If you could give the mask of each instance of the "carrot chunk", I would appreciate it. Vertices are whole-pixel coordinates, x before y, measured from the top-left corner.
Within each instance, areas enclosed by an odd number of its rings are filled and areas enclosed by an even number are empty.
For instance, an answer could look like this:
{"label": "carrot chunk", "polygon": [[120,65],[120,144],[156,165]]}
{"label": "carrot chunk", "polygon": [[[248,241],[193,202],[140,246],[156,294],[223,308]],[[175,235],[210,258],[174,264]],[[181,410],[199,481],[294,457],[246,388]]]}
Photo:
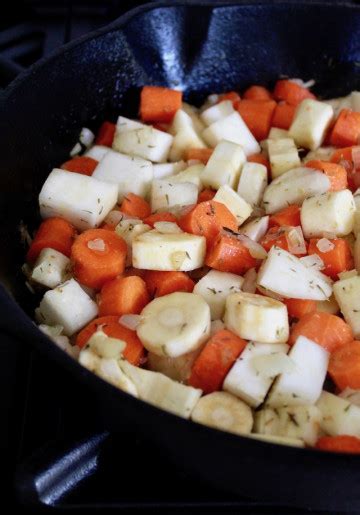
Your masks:
{"label": "carrot chunk", "polygon": [[151,208],[148,202],[143,198],[133,193],[128,193],[124,198],[119,210],[128,215],[143,219],[151,215]]}
{"label": "carrot chunk", "polygon": [[182,99],[182,94],[181,92],[162,87],[154,86],[144,86],[141,91],[140,106],[140,113],[141,119],[145,122],[162,122],[166,123],[171,122],[178,109],[181,109]]}
{"label": "carrot chunk", "polygon": [[74,264],[74,273],[79,282],[83,285],[98,289],[102,287],[106,282],[113,279],[124,271],[127,251],[127,245],[125,241],[114,232],[102,229],[91,229],[82,233],[75,241],[72,247],[71,258]]}
{"label": "carrot chunk", "polygon": [[266,88],[262,86],[255,85],[251,85],[248,89],[247,88],[243,94],[243,98],[245,99],[252,100],[272,100],[272,95],[270,91]]}
{"label": "carrot chunk", "polygon": [[149,271],[151,270],[145,272],[144,279],[149,292],[152,297],[158,297],[177,292],[187,292],[191,293],[193,291],[195,284],[193,280],[184,272],[166,271]]}
{"label": "carrot chunk", "polygon": [[258,153],[256,154],[252,154],[247,157],[247,161],[264,165],[267,169],[268,173],[269,174],[271,170],[270,163],[269,161],[264,154]]}
{"label": "carrot chunk", "polygon": [[346,435],[337,435],[335,436],[324,436],[319,438],[315,445],[315,448],[325,451],[334,452],[338,452],[356,454],[360,454],[360,439],[354,436]]}
{"label": "carrot chunk", "polygon": [[243,242],[236,238],[223,234],[219,234],[215,239],[213,244],[208,251],[205,260],[205,264],[210,267],[220,271],[234,273],[240,275],[244,273],[251,268],[255,267],[257,263],[257,260],[251,256],[249,249],[245,246]]}
{"label": "carrot chunk", "polygon": [[289,104],[293,106],[297,106],[301,101],[307,98],[313,99],[317,98],[307,89],[289,80],[277,80],[274,90],[274,95],[275,99],[280,100],[284,100]]}
{"label": "carrot chunk", "polygon": [[274,110],[276,106],[276,102],[272,100],[241,100],[238,104],[237,109],[246,124],[254,136],[258,141],[265,139],[268,135]]}
{"label": "carrot chunk", "polygon": [[91,322],[77,334],[76,344],[78,347],[83,348],[94,333],[100,328],[107,336],[120,339],[126,342],[126,346],[123,352],[123,355],[125,359],[134,365],[140,365],[145,355],[145,350],[135,331],[129,329],[121,324],[120,324],[118,316],[104,316],[96,319]]}
{"label": "carrot chunk", "polygon": [[134,275],[127,277],[119,277],[105,283],[102,288],[99,297],[99,315],[102,316],[108,315],[139,314],[150,300],[146,285],[142,278]]}
{"label": "carrot chunk", "polygon": [[317,304],[315,300],[299,299],[284,299],[284,303],[286,304],[288,311],[289,317],[299,319],[309,313],[315,312],[317,308]]}
{"label": "carrot chunk", "polygon": [[336,280],[338,279],[338,274],[344,271],[351,270],[354,268],[354,263],[350,246],[347,240],[339,238],[329,240],[334,246],[334,248],[325,252],[321,252],[317,245],[319,240],[319,238],[310,239],[308,251],[308,255],[316,254],[321,258],[324,263],[325,267],[322,271],[323,273]]}
{"label": "carrot chunk", "polygon": [[289,205],[289,206],[277,212],[270,216],[269,221],[269,227],[280,226],[291,226],[295,227],[301,225],[300,216],[300,207],[296,205]]}
{"label": "carrot chunk", "polygon": [[208,245],[212,243],[213,239],[218,235],[222,228],[228,228],[237,232],[238,224],[235,217],[224,204],[211,200],[212,201],[202,202],[198,204],[190,211],[186,214],[180,217],[178,223],[183,231],[194,234],[205,236]]}
{"label": "carrot chunk", "polygon": [[202,162],[202,163],[206,165],[211,156],[213,152],[213,149],[203,148],[205,149],[199,148],[192,148],[194,149],[190,149],[186,150],[185,155],[184,157],[185,161],[194,160],[198,160]]}
{"label": "carrot chunk", "polygon": [[333,163],[337,163],[338,164],[342,161],[348,161],[350,162],[352,166],[353,161],[352,156],[352,151],[353,147],[351,145],[350,147],[340,148],[334,151],[334,152],[331,157],[330,161]]}
{"label": "carrot chunk", "polygon": [[92,175],[98,163],[98,161],[90,157],[84,156],[80,156],[70,159],[72,160],[67,161],[61,165],[61,168],[67,171],[81,174],[85,175],[90,176]]}
{"label": "carrot chunk", "polygon": [[331,134],[330,139],[331,144],[335,146],[342,147],[360,144],[360,113],[352,111],[348,109],[342,109],[336,121]]}
{"label": "carrot chunk", "polygon": [[216,191],[211,189],[205,189],[201,191],[198,197],[198,202],[200,203],[212,200],[214,197],[216,193]]}
{"label": "carrot chunk", "polygon": [[329,191],[339,191],[347,188],[348,185],[346,169],[342,166],[338,164],[332,163],[326,161],[316,160],[311,160],[306,163],[305,167],[316,169],[322,171],[329,178],[330,182],[330,187]]}
{"label": "carrot chunk", "polygon": [[111,147],[112,147],[112,145],[116,129],[116,125],[113,123],[106,121],[104,122],[103,122],[99,129],[95,142],[95,144],[100,145]]}
{"label": "carrot chunk", "polygon": [[144,223],[153,227],[155,223],[160,222],[168,222],[177,223],[178,220],[177,220],[176,216],[171,213],[167,212],[162,212],[158,213],[155,213],[143,219]]}
{"label": "carrot chunk", "polygon": [[232,101],[234,109],[237,109],[237,107],[241,99],[240,95],[236,92],[235,91],[232,91],[219,95],[219,98],[218,103],[227,100]]}
{"label": "carrot chunk", "polygon": [[69,257],[76,233],[75,228],[65,219],[58,217],[54,217],[46,219],[42,222],[29,248],[26,256],[26,260],[31,263],[35,261],[43,248],[51,248],[56,250]]}
{"label": "carrot chunk", "polygon": [[[302,252],[296,247],[293,249],[289,243],[287,235],[292,227],[284,227],[272,226],[268,231],[261,240],[260,243],[267,252],[271,249],[274,245],[287,251],[299,257],[306,255],[306,252]],[[305,246],[306,248],[306,241]]]}
{"label": "carrot chunk", "polygon": [[294,118],[296,107],[285,102],[281,102],[276,105],[274,112],[271,125],[274,127],[279,128],[287,131],[290,127]]}
{"label": "carrot chunk", "polygon": [[245,347],[247,343],[229,330],[220,330],[211,337],[195,361],[191,373],[189,380],[189,384],[196,388],[201,388],[206,393],[210,393],[221,389],[224,380],[228,372]]}
{"label": "carrot chunk", "polygon": [[147,270],[142,269],[138,269],[131,266],[127,268],[126,268],[122,276],[123,277],[137,276],[143,279],[145,279],[144,278],[146,271]]}
{"label": "carrot chunk", "polygon": [[313,312],[304,315],[295,325],[292,330],[290,335],[289,344],[293,345],[299,336],[304,336],[315,342],[326,349],[327,351],[332,352],[341,347],[347,344],[353,340],[353,334],[349,325],[342,319],[338,316],[323,312]]}
{"label": "carrot chunk", "polygon": [[338,388],[342,390],[348,387],[354,389],[360,389],[360,342],[355,340],[356,341],[351,341],[337,349],[331,354],[328,370],[330,376]]}

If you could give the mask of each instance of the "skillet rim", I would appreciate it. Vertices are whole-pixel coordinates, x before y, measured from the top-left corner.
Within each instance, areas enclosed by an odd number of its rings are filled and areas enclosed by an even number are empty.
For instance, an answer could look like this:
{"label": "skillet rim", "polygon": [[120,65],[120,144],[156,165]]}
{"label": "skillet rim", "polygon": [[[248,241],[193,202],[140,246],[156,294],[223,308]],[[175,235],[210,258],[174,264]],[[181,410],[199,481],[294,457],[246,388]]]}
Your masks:
{"label": "skillet rim", "polygon": [[[299,451],[305,456],[313,457],[322,455],[322,460],[350,460],[354,462],[360,462],[360,456],[354,454],[325,452],[314,448],[300,448],[268,442],[235,434],[209,427],[166,411],[134,397],[114,386],[88,370],[56,345],[38,329],[33,320],[25,312],[0,282],[0,305],[6,303],[20,323],[23,334],[17,334],[17,330],[12,333],[9,327],[0,327],[0,334],[4,333],[10,338],[26,345],[31,338],[31,345],[47,356],[50,360],[60,364],[84,384],[88,384],[93,390],[102,390],[109,396],[121,399],[138,407],[144,412],[157,413],[158,417],[170,417],[171,423],[185,424],[187,426],[195,424],[200,432],[204,431],[232,441],[248,445],[251,452],[251,445],[263,447],[264,451],[276,450],[278,454],[282,452],[287,453],[292,453],[296,456]],[[11,84],[0,93],[1,101],[5,101],[16,93],[17,89],[34,73],[70,50],[74,49],[86,42],[123,28],[134,18],[146,12],[161,8],[186,7],[208,7],[216,8],[241,7],[269,7],[277,9],[289,6],[295,9],[307,6],[316,7],[321,6],[334,9],[341,7],[360,12],[360,5],[346,1],[334,2],[330,0],[302,0],[295,2],[287,0],[263,0],[256,2],[250,0],[243,2],[229,0],[225,2],[213,0],[159,0],[152,3],[147,3],[132,9],[115,20],[104,26],[62,46],[46,57],[40,59],[14,79]],[[49,341],[54,345],[49,347]]]}

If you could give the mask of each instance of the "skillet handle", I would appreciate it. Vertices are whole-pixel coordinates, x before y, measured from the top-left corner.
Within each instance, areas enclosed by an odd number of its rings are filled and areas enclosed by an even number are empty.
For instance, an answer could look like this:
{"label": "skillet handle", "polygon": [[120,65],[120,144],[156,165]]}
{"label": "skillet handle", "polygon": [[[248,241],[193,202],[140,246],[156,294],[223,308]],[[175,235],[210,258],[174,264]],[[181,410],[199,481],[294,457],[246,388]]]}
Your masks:
{"label": "skillet handle", "polygon": [[44,446],[17,467],[15,474],[15,490],[17,501],[26,506],[42,505],[53,506],[65,495],[70,493],[84,480],[96,472],[99,462],[100,454],[104,444],[110,434],[105,431],[90,436],[77,443],[71,445],[56,441]]}

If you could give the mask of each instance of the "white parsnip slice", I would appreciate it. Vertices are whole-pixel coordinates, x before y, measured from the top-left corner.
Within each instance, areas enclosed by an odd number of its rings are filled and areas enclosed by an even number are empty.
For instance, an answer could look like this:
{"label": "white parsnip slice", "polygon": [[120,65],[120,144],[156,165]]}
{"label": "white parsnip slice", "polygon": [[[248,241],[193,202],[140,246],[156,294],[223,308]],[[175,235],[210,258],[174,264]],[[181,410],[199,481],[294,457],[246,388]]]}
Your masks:
{"label": "white parsnip slice", "polygon": [[289,136],[293,138],[298,146],[314,150],[321,146],[327,130],[333,118],[334,112],[333,108],[326,103],[311,99],[305,99],[300,104],[297,109],[292,123],[289,129]]}
{"label": "white parsnip slice", "polygon": [[340,280],[334,283],[334,292],[335,298],[346,321],[350,326],[356,338],[360,337],[360,276],[357,275],[349,278]]}
{"label": "white parsnip slice", "polygon": [[202,183],[207,187],[217,189],[226,184],[232,188],[236,187],[238,182],[241,170],[246,160],[246,157],[242,146],[236,143],[228,141],[220,141],[214,150],[201,176]]}
{"label": "white parsnip slice", "polygon": [[322,416],[321,425],[322,429],[328,434],[333,436],[345,434],[360,437],[360,408],[347,400],[325,391],[323,391],[317,403],[317,406],[321,412]]}

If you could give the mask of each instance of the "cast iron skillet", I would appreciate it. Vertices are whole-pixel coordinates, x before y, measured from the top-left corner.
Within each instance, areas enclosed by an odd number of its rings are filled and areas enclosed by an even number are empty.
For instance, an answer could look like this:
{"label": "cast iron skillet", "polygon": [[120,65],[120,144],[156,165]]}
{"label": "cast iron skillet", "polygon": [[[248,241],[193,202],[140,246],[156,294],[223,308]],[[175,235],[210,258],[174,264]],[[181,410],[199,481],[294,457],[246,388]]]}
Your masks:
{"label": "cast iron skillet", "polygon": [[97,402],[99,414],[112,431],[121,428],[124,418],[142,428],[166,448],[178,466],[189,469],[218,486],[241,494],[301,507],[360,509],[360,458],[355,456],[334,455],[267,444],[209,429],[160,411],[117,390],[78,365],[39,332],[31,320],[35,301],[25,288],[19,268],[24,258],[24,249],[19,243],[17,227],[22,219],[33,229],[38,222],[37,195],[44,180],[52,167],[66,160],[82,126],[97,127],[103,119],[116,119],[117,114],[136,115],[139,87],[146,83],[181,87],[190,101],[199,102],[208,93],[243,88],[252,83],[271,84],[281,75],[317,80],[316,92],[328,97],[346,94],[352,89],[360,89],[359,65],[360,9],[354,5],[310,2],[250,4],[217,6],[215,2],[183,2],[153,4],[137,9],[101,30],[65,47],[52,56],[29,69],[2,95],[0,139],[1,147],[0,195],[1,201],[1,275],[8,292],[0,288],[0,330],[46,354],[50,360],[89,386]]}

